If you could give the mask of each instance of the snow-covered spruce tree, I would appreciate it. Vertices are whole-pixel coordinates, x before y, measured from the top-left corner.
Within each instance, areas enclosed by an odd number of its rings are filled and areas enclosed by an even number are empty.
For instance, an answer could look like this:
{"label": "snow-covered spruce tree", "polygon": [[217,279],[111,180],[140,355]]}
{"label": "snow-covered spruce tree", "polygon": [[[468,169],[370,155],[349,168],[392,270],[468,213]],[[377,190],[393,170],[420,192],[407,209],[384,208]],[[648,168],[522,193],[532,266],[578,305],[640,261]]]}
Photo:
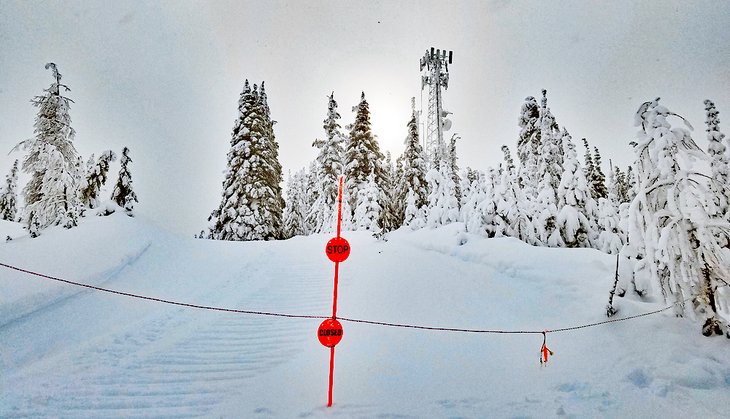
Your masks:
{"label": "snow-covered spruce tree", "polygon": [[378,224],[380,228],[379,237],[386,233],[394,230],[400,227],[400,216],[402,199],[396,186],[397,183],[395,167],[393,165],[390,152],[386,152],[386,156],[384,164],[384,176],[380,185],[380,197],[379,202],[381,206],[381,211],[379,215]]}
{"label": "snow-covered spruce tree", "polygon": [[[479,201],[476,201],[474,197],[476,188],[479,188],[480,176],[479,172],[468,167],[460,169],[459,178],[459,182],[461,193],[461,199],[459,204],[460,212],[460,218],[466,225],[469,219],[473,217]],[[484,177],[481,175],[481,181],[484,182]]]}
{"label": "snow-covered spruce tree", "polygon": [[[368,186],[368,178],[372,173],[377,187],[382,184],[385,177],[383,166],[384,155],[380,150],[378,143],[371,131],[370,115],[368,103],[363,92],[358,105],[352,108],[355,114],[355,120],[351,127],[349,138],[346,145],[344,164],[346,188],[348,192],[350,208],[354,210],[360,206],[358,190]],[[352,224],[355,228],[363,224],[355,217]]]}
{"label": "snow-covered spruce tree", "polygon": [[629,187],[626,175],[617,165],[609,174],[608,183],[608,198],[617,208],[620,204],[630,202],[630,198]]}
{"label": "snow-covered spruce tree", "polygon": [[608,194],[606,184],[606,177],[602,170],[601,163],[601,157],[598,148],[594,146],[593,167],[593,176],[590,180],[592,184],[592,187],[596,194],[597,198],[607,198]]}
{"label": "snow-covered spruce tree", "polygon": [[533,225],[526,209],[530,207],[527,199],[519,186],[518,178],[512,157],[509,149],[506,145],[502,145],[502,150],[504,154],[505,165],[505,169],[503,170],[498,191],[494,196],[498,197],[497,204],[497,214],[503,221],[505,235],[511,237],[517,238],[529,244],[533,245],[537,242]]}
{"label": "snow-covered spruce tree", "polygon": [[558,190],[558,206],[560,210],[557,217],[556,226],[566,247],[590,247],[590,232],[591,226],[586,215],[586,205],[588,201],[592,200],[587,181],[578,161],[576,149],[568,132],[564,130],[562,140],[564,151],[564,170]]}
{"label": "snow-covered spruce tree", "polygon": [[459,221],[459,205],[456,195],[456,186],[453,179],[452,172],[448,158],[448,152],[443,152],[439,154],[442,156],[441,160],[436,160],[434,166],[426,173],[426,180],[429,184],[430,193],[428,197],[427,225],[431,227],[443,226],[451,223]]}
{"label": "snow-covered spruce tree", "polygon": [[517,155],[519,162],[519,186],[523,188],[531,185],[532,181],[537,179],[537,167],[539,152],[541,130],[540,125],[540,110],[536,100],[533,96],[527,96],[522,106],[518,122],[520,130],[517,146]]}
{"label": "snow-covered spruce tree", "polygon": [[463,197],[461,187],[461,178],[459,173],[459,169],[457,161],[458,159],[456,149],[456,141],[462,138],[458,134],[454,133],[449,142],[446,154],[446,160],[448,171],[451,177],[452,182],[454,186],[454,197],[456,198],[457,208],[460,208]]}
{"label": "snow-covered spruce tree", "polygon": [[69,115],[69,107],[72,100],[62,95],[60,90],[71,91],[68,87],[60,82],[62,77],[54,63],[47,63],[45,69],[51,69],[54,81],[44,94],[37,96],[31,101],[38,110],[34,125],[34,137],[20,143],[15,147],[29,151],[23,161],[22,167],[25,172],[30,174],[31,178],[23,191],[26,203],[23,218],[32,237],[39,235],[41,230],[52,225],[62,225],[68,229],[77,225],[81,206],[79,191],[82,177],[81,160],[73,144],[75,132],[71,126],[71,119]]}
{"label": "snow-covered spruce tree", "polygon": [[[726,152],[726,148],[722,141],[726,136],[719,130],[719,123],[718,112],[713,102],[709,100],[705,100],[705,108],[707,116],[706,121],[706,128],[708,143],[708,153],[710,160],[711,175],[710,188],[711,194],[708,207],[708,211],[711,216],[730,221],[730,155]],[[718,231],[723,246],[730,246],[730,237],[722,235],[722,233]]]}
{"label": "snow-covered spruce tree", "polygon": [[408,226],[415,230],[416,229],[423,228],[426,224],[426,213],[428,202],[428,185],[426,179],[426,165],[425,156],[419,140],[417,116],[413,105],[412,115],[407,125],[408,130],[408,134],[405,140],[405,148],[401,159],[403,169],[402,188],[406,196],[406,205],[404,217],[404,225]]}
{"label": "snow-covered spruce tree", "polygon": [[126,214],[131,217],[133,215],[134,203],[139,202],[137,196],[132,187],[132,177],[129,169],[129,165],[132,161],[129,155],[129,147],[124,147],[122,151],[122,155],[120,163],[121,166],[117,181],[114,187],[111,198],[114,203],[125,210]]}
{"label": "snow-covered spruce tree", "polygon": [[10,171],[6,177],[5,185],[0,194],[0,220],[16,221],[17,217],[17,192],[18,170],[18,160],[15,161]]}
{"label": "snow-covered spruce tree", "polygon": [[564,246],[560,233],[556,227],[556,218],[558,213],[557,200],[557,192],[563,172],[562,165],[562,157],[560,153],[559,141],[563,134],[559,130],[554,118],[547,105],[546,90],[542,90],[543,96],[540,109],[540,132],[541,142],[539,147],[538,166],[539,179],[536,198],[533,203],[533,224],[536,230],[537,238],[541,244],[553,247],[560,247]]}
{"label": "snow-covered spruce tree", "polygon": [[594,186],[592,182],[595,176],[595,167],[589,144],[586,138],[583,138],[582,141],[585,149],[584,158],[584,164],[583,171],[588,184],[591,195],[594,199],[598,199],[599,197],[597,193],[594,189]]}
{"label": "snow-covered spruce tree", "polygon": [[467,231],[476,234],[488,237],[494,237],[493,225],[496,214],[496,202],[494,198],[495,178],[494,169],[490,168],[486,175],[475,171],[469,171],[468,175],[461,178],[464,179],[472,179],[468,188],[462,188],[462,190],[468,191],[465,202],[462,206],[462,217]]}
{"label": "snow-covered spruce tree", "polygon": [[282,214],[284,206],[281,190],[282,171],[278,158],[278,147],[273,132],[273,125],[263,84],[260,94],[255,83],[252,90],[247,79],[239,99],[239,114],[234,124],[225,178],[223,184],[222,200],[218,208],[214,210],[209,218],[210,224],[208,238],[220,240],[269,240],[281,238],[282,233]]}
{"label": "snow-covered spruce tree", "polygon": [[354,210],[355,229],[360,230],[370,231],[375,234],[379,233],[381,229],[378,222],[381,211],[379,201],[381,192],[376,182],[374,173],[372,173],[366,178],[366,182],[357,190],[357,199],[358,205]]}
{"label": "snow-covered spruce tree", "polygon": [[304,229],[306,209],[306,193],[304,189],[306,186],[306,174],[303,168],[292,176],[291,173],[288,177],[286,192],[286,205],[283,216],[283,238],[290,238],[299,235],[305,235]]}
{"label": "snow-covered spruce tree", "polygon": [[91,167],[87,172],[85,183],[81,190],[81,196],[82,204],[91,209],[99,207],[99,193],[101,189],[107,181],[108,172],[110,167],[110,163],[116,160],[116,155],[112,150],[107,150],[101,154],[98,160]]}
{"label": "snow-covered spruce tree", "polygon": [[313,234],[315,231],[317,218],[313,214],[313,209],[315,204],[319,198],[319,193],[318,186],[320,175],[319,166],[316,160],[310,162],[308,170],[304,172],[304,176],[302,180],[303,200],[303,204],[302,208],[304,217],[303,232],[302,234],[307,235]]}
{"label": "snow-covered spruce tree", "polygon": [[318,176],[316,187],[317,197],[313,204],[308,217],[313,220],[313,234],[322,232],[329,233],[333,232],[336,226],[338,185],[339,176],[343,174],[343,167],[342,162],[344,138],[340,130],[341,127],[339,123],[340,115],[337,110],[338,106],[332,93],[328,98],[328,106],[327,115],[323,123],[326,138],[314,140],[313,144],[319,151],[316,159]]}
{"label": "snow-covered spruce tree", "polygon": [[[689,131],[683,128],[673,128],[666,118],[676,115],[660,104],[658,98],[640,106],[635,118],[635,125],[641,127],[635,147],[638,188],[637,195],[631,204],[629,215],[629,241],[623,250],[636,258],[632,278],[618,278],[618,296],[626,292],[631,284],[638,293],[661,293],[666,300],[676,303],[677,315],[688,313],[699,315],[703,321],[703,335],[726,333],[730,338],[730,331],[726,321],[719,316],[717,307],[730,304],[727,294],[717,292],[717,287],[730,276],[730,263],[722,252],[713,228],[730,229],[730,223],[709,214],[706,208],[706,199],[711,192],[704,176],[694,171],[693,162],[697,159],[708,160],[691,138]],[[693,310],[686,310],[685,301],[691,301]],[[609,314],[614,308],[609,306]]]}

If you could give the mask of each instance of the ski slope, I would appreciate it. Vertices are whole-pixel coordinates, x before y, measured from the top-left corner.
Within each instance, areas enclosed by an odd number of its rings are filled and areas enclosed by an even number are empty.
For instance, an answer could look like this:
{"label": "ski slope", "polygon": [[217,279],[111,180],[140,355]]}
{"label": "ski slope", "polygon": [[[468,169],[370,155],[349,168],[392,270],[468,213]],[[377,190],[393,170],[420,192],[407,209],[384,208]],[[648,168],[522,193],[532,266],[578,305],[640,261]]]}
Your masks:
{"label": "ski slope", "polygon": [[[319,320],[266,317],[192,309],[124,297],[66,285],[0,267],[0,417],[402,417],[724,417],[730,404],[730,341],[700,336],[698,324],[673,317],[670,311],[633,320],[560,333],[547,333],[547,345],[556,353],[543,368],[538,361],[542,335],[473,334],[405,329],[344,322],[344,338],[336,349],[334,406],[326,409],[329,350],[320,345],[315,335]],[[594,250],[533,248],[513,239],[485,239],[463,233],[463,225],[455,224],[437,230],[397,231],[385,243],[359,231],[342,233],[352,244],[351,258],[341,264],[338,315],[357,319],[463,328],[518,330],[547,330],[605,320],[604,307],[613,278],[614,258]],[[0,243],[0,262],[47,274],[116,290],[202,305],[322,316],[331,314],[333,265],[323,254],[328,236],[318,235],[277,242],[220,242],[179,238],[160,231],[141,219],[117,215],[85,219],[77,229],[51,229],[32,241],[9,223],[0,224],[0,233],[15,240]],[[664,303],[619,300],[620,317],[662,308]]]}

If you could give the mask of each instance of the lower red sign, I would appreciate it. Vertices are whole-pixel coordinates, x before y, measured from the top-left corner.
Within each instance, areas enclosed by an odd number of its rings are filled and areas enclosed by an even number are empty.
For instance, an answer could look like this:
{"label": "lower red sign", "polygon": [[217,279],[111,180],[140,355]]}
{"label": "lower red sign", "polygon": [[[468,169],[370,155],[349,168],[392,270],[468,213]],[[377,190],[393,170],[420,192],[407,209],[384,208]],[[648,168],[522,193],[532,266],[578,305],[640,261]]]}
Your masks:
{"label": "lower red sign", "polygon": [[333,347],[339,343],[342,338],[343,334],[343,329],[341,323],[335,319],[330,318],[323,321],[320,325],[318,329],[317,335],[319,340],[321,344],[327,347]]}

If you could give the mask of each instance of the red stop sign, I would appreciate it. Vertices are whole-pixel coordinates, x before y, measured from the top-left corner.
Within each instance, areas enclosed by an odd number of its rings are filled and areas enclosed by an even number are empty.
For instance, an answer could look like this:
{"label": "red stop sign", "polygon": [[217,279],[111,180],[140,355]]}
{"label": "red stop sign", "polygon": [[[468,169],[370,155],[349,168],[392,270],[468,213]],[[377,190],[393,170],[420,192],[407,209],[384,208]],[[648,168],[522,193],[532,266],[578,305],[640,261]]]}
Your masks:
{"label": "red stop sign", "polygon": [[326,246],[325,251],[327,256],[331,261],[336,262],[342,262],[348,258],[350,253],[350,246],[347,240],[341,237],[336,237],[329,240]]}
{"label": "red stop sign", "polygon": [[342,338],[343,334],[343,329],[341,323],[335,319],[330,318],[323,321],[320,325],[318,329],[317,335],[319,340],[321,344],[327,347],[333,347],[339,343]]}

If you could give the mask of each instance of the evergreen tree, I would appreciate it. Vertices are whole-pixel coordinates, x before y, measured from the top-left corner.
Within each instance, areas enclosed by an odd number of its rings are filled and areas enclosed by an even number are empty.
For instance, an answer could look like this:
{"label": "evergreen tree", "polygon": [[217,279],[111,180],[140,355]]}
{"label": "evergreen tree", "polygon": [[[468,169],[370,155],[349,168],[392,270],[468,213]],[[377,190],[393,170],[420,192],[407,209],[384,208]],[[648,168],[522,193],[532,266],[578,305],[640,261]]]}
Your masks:
{"label": "evergreen tree", "polygon": [[461,207],[462,198],[461,181],[457,159],[458,159],[456,151],[456,141],[461,138],[457,134],[453,134],[450,140],[446,154],[447,158],[446,162],[447,164],[447,169],[451,177],[451,180],[454,186],[454,197],[457,203],[457,208]]}
{"label": "evergreen tree", "polygon": [[498,193],[494,194],[498,197],[497,204],[497,215],[501,217],[505,235],[511,237],[517,238],[529,244],[536,244],[537,241],[532,221],[528,215],[529,204],[518,183],[518,179],[513,159],[507,146],[503,144],[502,149],[504,154],[505,168],[502,173]]}
{"label": "evergreen tree", "polygon": [[545,245],[553,247],[562,247],[564,244],[556,225],[556,218],[558,213],[557,200],[557,191],[563,171],[560,153],[559,140],[564,134],[560,132],[554,118],[547,105],[546,90],[542,90],[543,96],[540,109],[540,134],[541,140],[538,159],[538,171],[539,175],[537,191],[533,206],[533,222],[539,242]]}
{"label": "evergreen tree", "polygon": [[6,181],[5,186],[0,194],[0,220],[16,221],[17,217],[17,192],[18,170],[18,160],[15,160],[11,170],[6,177]]}
{"label": "evergreen tree", "polygon": [[381,211],[378,220],[378,225],[382,234],[392,231],[400,227],[399,220],[401,211],[400,206],[402,199],[396,186],[397,181],[395,168],[393,165],[390,152],[386,152],[386,157],[384,165],[384,177],[380,186],[380,199]]}
{"label": "evergreen tree", "polygon": [[577,159],[577,152],[569,134],[564,130],[562,141],[565,153],[564,162],[565,167],[558,190],[558,206],[560,210],[557,217],[557,228],[560,233],[563,243],[568,247],[590,247],[591,227],[586,212],[587,203],[591,199],[588,183]]}
{"label": "evergreen tree", "polygon": [[705,211],[706,197],[710,194],[709,187],[692,168],[694,159],[703,156],[686,129],[672,127],[666,118],[676,115],[660,104],[658,99],[644,103],[637,112],[635,120],[637,126],[641,126],[634,149],[637,157],[635,165],[638,177],[638,192],[629,209],[629,239],[624,251],[636,259],[632,278],[620,278],[618,286],[620,295],[627,290],[630,282],[636,292],[643,294],[660,291],[664,298],[676,303],[678,316],[684,313],[686,299],[691,299],[696,313],[705,318],[702,334],[727,333],[730,338],[730,330],[717,314],[717,306],[730,304],[727,295],[716,292],[718,284],[730,275],[730,262],[726,258],[710,226],[730,231],[730,224]]}
{"label": "evergreen tree", "polygon": [[628,200],[625,202],[632,202],[636,195],[638,186],[637,183],[636,176],[631,165],[627,169],[626,175],[627,191],[627,196]]}
{"label": "evergreen tree", "polygon": [[99,207],[99,201],[98,199],[100,190],[106,182],[109,169],[110,163],[116,160],[115,152],[108,150],[101,155],[96,163],[87,171],[85,185],[81,190],[81,199],[83,204],[89,208],[93,209]]}
{"label": "evergreen tree", "polygon": [[441,161],[436,161],[436,164],[426,173],[426,180],[429,184],[430,193],[428,197],[427,225],[433,227],[445,225],[459,221],[459,207],[455,192],[456,188],[448,159],[448,153],[441,152]]}
{"label": "evergreen tree", "polygon": [[117,181],[113,190],[111,199],[120,207],[123,208],[128,216],[133,216],[134,203],[139,202],[137,196],[132,187],[132,177],[129,169],[129,165],[132,161],[129,155],[129,148],[125,147],[122,149],[121,166]]}
{"label": "evergreen tree", "polygon": [[[730,221],[730,158],[726,152],[726,148],[722,141],[725,136],[719,129],[719,123],[718,112],[713,102],[709,100],[705,100],[705,109],[707,114],[706,125],[706,129],[708,142],[708,155],[710,159],[711,176],[710,187],[711,194],[708,207],[709,215]],[[720,238],[725,246],[730,245],[730,238],[720,234]]]}
{"label": "evergreen tree", "polygon": [[605,175],[602,170],[601,165],[601,157],[598,148],[594,147],[593,165],[593,169],[592,177],[590,180],[592,184],[592,188],[595,192],[596,196],[593,197],[596,199],[603,198],[607,198],[608,194],[606,186],[606,179]]}
{"label": "evergreen tree", "polygon": [[375,180],[375,174],[371,173],[366,179],[366,181],[357,191],[357,199],[358,205],[355,210],[354,214],[355,226],[356,230],[363,230],[370,231],[377,235],[381,230],[378,221],[381,211],[379,200],[381,192]]}
{"label": "evergreen tree", "polygon": [[81,207],[79,192],[82,177],[81,168],[81,160],[73,144],[75,132],[71,126],[71,119],[68,113],[72,100],[61,94],[61,90],[70,91],[69,87],[61,83],[62,77],[54,63],[47,63],[45,69],[51,69],[54,81],[44,94],[37,96],[31,101],[38,110],[34,125],[35,136],[18,144],[17,148],[21,148],[28,151],[22,165],[23,170],[32,176],[23,191],[26,203],[24,219],[32,237],[39,235],[41,230],[52,225],[62,225],[68,229],[77,225]]}
{"label": "evergreen tree", "polygon": [[286,202],[283,218],[283,237],[288,238],[305,234],[305,230],[306,198],[306,193],[305,189],[307,176],[303,168],[293,176],[290,174],[287,181]]}
{"label": "evergreen tree", "polygon": [[495,219],[497,216],[495,191],[497,178],[497,174],[495,170],[490,167],[486,175],[476,172],[468,177],[473,179],[469,188],[469,193],[465,203],[462,207],[463,218],[467,231],[489,237],[495,237]]}
{"label": "evergreen tree", "polygon": [[282,213],[285,205],[281,193],[282,170],[278,158],[278,147],[273,132],[274,121],[270,119],[270,112],[263,84],[260,93],[255,83],[252,90],[247,79],[239,99],[239,115],[234,124],[221,202],[219,206],[210,216],[209,238],[221,240],[269,240],[281,238],[282,232]]}
{"label": "evergreen tree", "polygon": [[518,122],[520,128],[520,132],[517,147],[517,155],[519,160],[518,177],[518,185],[524,192],[528,199],[533,199],[536,195],[536,182],[538,179],[538,162],[541,140],[541,132],[540,109],[535,98],[529,95],[522,106],[521,112]]}
{"label": "evergreen tree", "polygon": [[424,152],[420,144],[418,129],[417,115],[415,111],[415,105],[413,105],[412,115],[407,125],[408,129],[408,134],[405,141],[405,149],[401,158],[403,167],[402,188],[406,196],[406,205],[404,217],[404,225],[409,226],[413,229],[423,228],[426,223],[426,212],[428,201],[428,185],[426,179],[426,165]]}
{"label": "evergreen tree", "polygon": [[[363,91],[359,104],[352,109],[356,114],[354,123],[352,125],[345,151],[345,180],[350,202],[350,208],[355,209],[361,206],[358,200],[361,195],[358,190],[365,187],[370,187],[368,178],[372,173],[376,187],[383,184],[385,177],[382,161],[384,157],[380,150],[377,142],[371,131],[369,106]],[[362,225],[355,216],[354,227]]]}
{"label": "evergreen tree", "polygon": [[309,217],[312,221],[314,233],[324,232],[329,233],[333,232],[336,226],[338,185],[339,185],[339,176],[343,174],[342,158],[344,138],[341,132],[339,123],[340,115],[337,110],[338,105],[333,96],[333,92],[328,98],[328,108],[327,115],[323,123],[325,134],[325,140],[316,139],[312,145],[320,150],[316,159],[317,166],[316,199],[312,205]]}

